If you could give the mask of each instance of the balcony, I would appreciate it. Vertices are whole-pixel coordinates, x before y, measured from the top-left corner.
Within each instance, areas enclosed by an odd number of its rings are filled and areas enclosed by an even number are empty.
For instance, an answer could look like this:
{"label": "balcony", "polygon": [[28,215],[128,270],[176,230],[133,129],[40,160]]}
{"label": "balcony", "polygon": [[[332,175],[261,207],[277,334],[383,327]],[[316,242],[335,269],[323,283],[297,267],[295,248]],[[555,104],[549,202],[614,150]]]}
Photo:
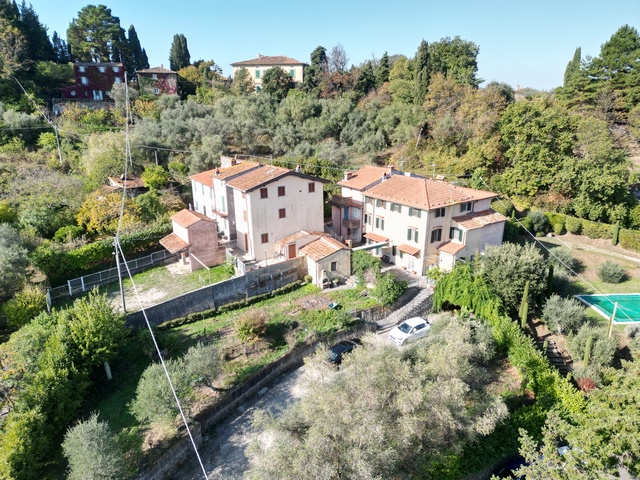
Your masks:
{"label": "balcony", "polygon": [[351,207],[362,208],[363,206],[363,202],[355,200],[350,197],[343,197],[339,195],[332,195],[329,201],[329,205],[335,206],[339,208]]}

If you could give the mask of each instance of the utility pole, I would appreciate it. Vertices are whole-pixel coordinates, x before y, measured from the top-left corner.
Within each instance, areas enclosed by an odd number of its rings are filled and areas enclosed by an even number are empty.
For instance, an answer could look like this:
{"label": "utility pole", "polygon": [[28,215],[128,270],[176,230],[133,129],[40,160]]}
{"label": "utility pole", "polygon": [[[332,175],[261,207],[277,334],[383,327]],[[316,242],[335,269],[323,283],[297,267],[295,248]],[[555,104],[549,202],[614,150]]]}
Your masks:
{"label": "utility pole", "polygon": [[115,258],[117,269],[122,306],[123,310],[125,314],[127,313],[126,309],[125,298],[122,279],[119,252],[120,249],[119,240],[117,236],[114,239],[115,254]]}

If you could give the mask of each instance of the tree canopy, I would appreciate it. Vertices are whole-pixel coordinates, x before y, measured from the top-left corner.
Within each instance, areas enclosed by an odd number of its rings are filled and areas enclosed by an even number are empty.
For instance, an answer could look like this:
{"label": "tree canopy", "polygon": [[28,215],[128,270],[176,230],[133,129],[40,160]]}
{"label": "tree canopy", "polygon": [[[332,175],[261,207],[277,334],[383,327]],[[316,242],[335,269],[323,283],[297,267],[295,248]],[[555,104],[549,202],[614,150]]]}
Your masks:
{"label": "tree canopy", "polygon": [[187,40],[184,34],[175,34],[171,46],[169,56],[170,70],[177,71],[190,65],[190,55],[187,44]]}
{"label": "tree canopy", "polygon": [[113,62],[123,61],[122,51],[126,49],[126,38],[118,17],[112,15],[111,9],[103,5],[89,5],[78,11],[78,17],[73,19],[67,31],[67,41],[73,58],[80,61],[89,62]]}

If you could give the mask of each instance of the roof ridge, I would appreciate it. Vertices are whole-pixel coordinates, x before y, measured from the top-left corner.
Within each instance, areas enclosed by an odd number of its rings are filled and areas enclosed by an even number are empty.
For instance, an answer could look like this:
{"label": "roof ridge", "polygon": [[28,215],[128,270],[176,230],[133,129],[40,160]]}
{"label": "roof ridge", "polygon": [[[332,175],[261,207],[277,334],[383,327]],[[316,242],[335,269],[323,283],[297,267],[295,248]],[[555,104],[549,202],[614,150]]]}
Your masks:
{"label": "roof ridge", "polygon": [[431,209],[431,204],[430,202],[428,189],[427,184],[427,180],[426,178],[422,179],[424,180],[423,183],[425,188],[425,192],[426,198],[427,208]]}

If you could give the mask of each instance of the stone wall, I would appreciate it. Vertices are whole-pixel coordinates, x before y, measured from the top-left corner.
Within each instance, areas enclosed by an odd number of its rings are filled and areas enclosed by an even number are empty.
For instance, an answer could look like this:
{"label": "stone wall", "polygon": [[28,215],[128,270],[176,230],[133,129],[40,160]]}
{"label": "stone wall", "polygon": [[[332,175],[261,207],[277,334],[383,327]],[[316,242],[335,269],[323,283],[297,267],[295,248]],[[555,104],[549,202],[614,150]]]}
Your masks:
{"label": "stone wall", "polygon": [[[298,280],[302,280],[307,273],[306,264],[303,257],[296,258],[247,272],[245,275],[233,278],[213,285],[207,286],[145,309],[147,317],[153,326],[191,314],[213,309],[229,303],[246,299],[275,290]],[[135,328],[146,326],[142,311],[132,313],[127,316],[127,324]]]}
{"label": "stone wall", "polygon": [[[240,384],[228,391],[217,401],[198,414],[195,419],[196,427],[192,427],[192,434],[197,445],[200,446],[202,442],[201,430],[205,431],[209,430],[235,411],[238,407],[247,401],[263,388],[271,383],[284,373],[302,366],[305,357],[314,352],[319,342],[303,345],[289,352],[274,362],[265,366]],[[179,439],[158,459],[153,467],[142,475],[138,476],[138,480],[164,480],[170,478],[180,471],[180,464],[187,459],[195,459],[195,454],[189,437],[185,434]],[[367,322],[346,331],[337,332],[332,338],[321,340],[328,343],[334,343],[356,336],[360,336],[376,330],[376,324]]]}

